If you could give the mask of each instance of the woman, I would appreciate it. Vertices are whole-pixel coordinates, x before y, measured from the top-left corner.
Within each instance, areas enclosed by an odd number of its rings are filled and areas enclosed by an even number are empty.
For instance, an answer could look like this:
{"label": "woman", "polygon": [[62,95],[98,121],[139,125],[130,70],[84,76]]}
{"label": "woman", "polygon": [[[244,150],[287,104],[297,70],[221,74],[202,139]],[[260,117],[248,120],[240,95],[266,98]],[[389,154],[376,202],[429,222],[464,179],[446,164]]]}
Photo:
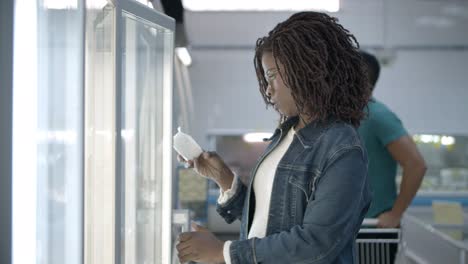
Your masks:
{"label": "woman", "polygon": [[354,241],[370,202],[370,194],[367,183],[367,156],[356,130],[364,115],[364,109],[370,96],[370,89],[355,38],[333,18],[323,13],[311,12],[301,12],[280,23],[266,36],[257,41],[254,62],[261,93],[267,105],[271,105],[280,113],[281,121],[253,172],[251,182],[246,186],[239,180],[216,154],[206,152],[193,161],[188,161],[199,173],[217,182],[221,189],[217,210],[228,223],[241,219],[241,234],[239,240],[223,242],[219,240],[209,231],[199,226],[194,226],[195,232],[181,233],[177,247],[180,261],[243,263],[354,263]]}

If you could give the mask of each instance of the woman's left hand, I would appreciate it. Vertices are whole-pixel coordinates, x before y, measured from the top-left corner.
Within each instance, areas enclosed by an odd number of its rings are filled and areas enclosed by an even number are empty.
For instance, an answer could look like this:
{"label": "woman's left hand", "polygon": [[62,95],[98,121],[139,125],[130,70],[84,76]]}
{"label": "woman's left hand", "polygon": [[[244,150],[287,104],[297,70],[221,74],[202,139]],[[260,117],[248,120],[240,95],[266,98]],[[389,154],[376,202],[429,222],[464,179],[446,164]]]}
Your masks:
{"label": "woman's left hand", "polygon": [[179,234],[179,243],[176,247],[178,251],[178,256],[181,263],[184,263],[190,261],[224,263],[223,250],[224,242],[216,238],[212,232],[205,228],[194,223],[192,223],[192,227],[196,232],[187,232]]}

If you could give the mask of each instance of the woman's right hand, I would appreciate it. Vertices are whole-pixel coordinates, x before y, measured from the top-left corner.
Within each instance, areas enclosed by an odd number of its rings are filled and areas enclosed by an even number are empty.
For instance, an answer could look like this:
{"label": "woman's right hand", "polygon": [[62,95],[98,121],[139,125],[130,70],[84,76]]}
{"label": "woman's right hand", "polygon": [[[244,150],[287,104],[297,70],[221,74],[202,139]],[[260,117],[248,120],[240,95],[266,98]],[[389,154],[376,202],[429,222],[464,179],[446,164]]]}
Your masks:
{"label": "woman's right hand", "polygon": [[193,160],[185,160],[182,156],[178,155],[178,161],[186,163],[188,168],[194,168],[197,173],[202,176],[212,179],[220,185],[223,185],[223,182],[227,181],[232,183],[233,173],[221,158],[216,152],[203,152],[201,155]]}

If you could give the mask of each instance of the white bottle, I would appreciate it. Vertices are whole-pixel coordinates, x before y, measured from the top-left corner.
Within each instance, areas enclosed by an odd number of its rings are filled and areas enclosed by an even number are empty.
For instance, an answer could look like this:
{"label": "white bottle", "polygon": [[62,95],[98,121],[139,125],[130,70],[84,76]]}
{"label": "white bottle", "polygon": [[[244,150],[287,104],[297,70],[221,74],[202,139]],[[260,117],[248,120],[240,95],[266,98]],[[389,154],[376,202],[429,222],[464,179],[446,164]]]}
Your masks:
{"label": "white bottle", "polygon": [[202,154],[203,150],[191,136],[186,134],[182,132],[180,127],[178,127],[178,132],[174,135],[173,140],[173,146],[176,151],[186,160],[192,160],[196,158]]}

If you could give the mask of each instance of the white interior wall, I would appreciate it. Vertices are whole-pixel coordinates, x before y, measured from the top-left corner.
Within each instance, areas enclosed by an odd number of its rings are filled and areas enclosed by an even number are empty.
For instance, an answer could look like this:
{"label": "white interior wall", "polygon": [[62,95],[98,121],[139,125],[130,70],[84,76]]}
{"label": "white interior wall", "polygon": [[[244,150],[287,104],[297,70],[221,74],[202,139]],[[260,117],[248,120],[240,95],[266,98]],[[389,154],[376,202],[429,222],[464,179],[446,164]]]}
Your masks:
{"label": "white interior wall", "polygon": [[[464,0],[341,0],[340,12],[330,14],[338,18],[340,22],[356,36],[361,44],[369,46],[381,45],[400,46],[437,46],[444,45],[448,46],[459,45],[464,46],[468,45],[468,2]],[[257,38],[266,34],[278,23],[288,18],[293,12],[194,12],[186,11],[185,16],[185,23],[189,42],[192,47],[253,47]]]}
{"label": "white interior wall", "polygon": [[[452,1],[396,0],[392,1],[376,0],[349,0],[341,2],[341,11],[332,15],[339,18],[340,22],[356,36],[362,47],[372,49],[386,47],[396,50],[395,60],[382,68],[381,78],[375,92],[376,97],[392,108],[401,118],[411,133],[443,133],[468,134],[468,121],[466,117],[468,113],[468,2]],[[253,49],[256,38],[264,35],[279,22],[287,18],[292,13],[256,12],[226,12],[202,13],[186,12],[186,21],[188,37],[192,47],[193,64],[189,69],[192,82],[195,109],[194,136],[200,143],[205,144],[208,131],[217,130],[232,130],[239,131],[262,130],[270,131],[275,127],[277,118],[273,110],[266,110],[258,90],[258,86],[253,67]]]}
{"label": "white interior wall", "polygon": [[402,51],[397,53],[397,57],[394,63],[388,67],[383,68],[380,80],[376,87],[375,96],[385,103],[399,115],[410,132],[415,133],[433,133],[464,134],[468,136],[468,51],[419,51]]}
{"label": "white interior wall", "polygon": [[221,129],[226,130],[247,131],[251,130],[268,131],[274,128],[278,118],[272,109],[267,110],[258,90],[257,82],[253,65],[253,52],[242,50],[216,51],[209,50],[205,51],[196,51],[192,53],[194,63],[190,69],[194,99],[195,116],[196,122],[193,123],[194,137],[201,143],[203,147],[207,147],[206,136],[208,131]]}
{"label": "white interior wall", "polygon": [[[381,77],[375,91],[375,97],[385,103],[400,116],[408,130],[413,133],[445,133],[468,134],[468,51],[459,51],[453,50],[441,51],[433,50],[397,51],[395,60],[389,65],[382,67]],[[275,128],[277,117],[272,109],[266,109],[259,92],[252,61],[253,52],[244,50],[197,50],[192,52],[195,63],[190,70],[194,94],[195,110],[194,135],[201,143],[206,144],[205,138],[208,130],[232,130],[241,131],[260,130],[269,131]]]}

